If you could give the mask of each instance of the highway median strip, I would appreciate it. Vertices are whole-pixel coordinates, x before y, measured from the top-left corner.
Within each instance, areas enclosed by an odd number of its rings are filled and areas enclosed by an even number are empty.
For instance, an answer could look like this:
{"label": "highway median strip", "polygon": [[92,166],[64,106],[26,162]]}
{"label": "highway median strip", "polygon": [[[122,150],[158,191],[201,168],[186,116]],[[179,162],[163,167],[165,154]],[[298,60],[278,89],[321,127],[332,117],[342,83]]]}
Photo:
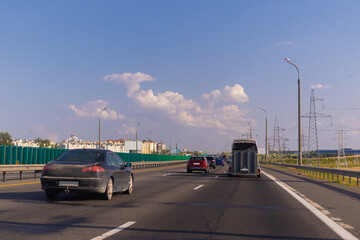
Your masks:
{"label": "highway median strip", "polygon": [[37,182],[33,182],[19,183],[14,184],[0,185],[0,187],[17,186],[20,185],[35,184],[40,183],[40,181],[35,181]]}

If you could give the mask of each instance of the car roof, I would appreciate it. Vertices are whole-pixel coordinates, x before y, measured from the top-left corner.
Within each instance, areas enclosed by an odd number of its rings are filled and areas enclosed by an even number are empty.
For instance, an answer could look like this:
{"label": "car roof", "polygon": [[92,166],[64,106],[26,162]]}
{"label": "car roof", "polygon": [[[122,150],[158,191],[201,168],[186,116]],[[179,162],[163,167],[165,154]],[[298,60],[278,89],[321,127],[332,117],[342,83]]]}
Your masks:
{"label": "car roof", "polygon": [[92,152],[96,151],[99,152],[112,152],[111,150],[99,149],[93,149],[83,148],[80,148],[76,149],[70,149],[66,151],[77,151]]}

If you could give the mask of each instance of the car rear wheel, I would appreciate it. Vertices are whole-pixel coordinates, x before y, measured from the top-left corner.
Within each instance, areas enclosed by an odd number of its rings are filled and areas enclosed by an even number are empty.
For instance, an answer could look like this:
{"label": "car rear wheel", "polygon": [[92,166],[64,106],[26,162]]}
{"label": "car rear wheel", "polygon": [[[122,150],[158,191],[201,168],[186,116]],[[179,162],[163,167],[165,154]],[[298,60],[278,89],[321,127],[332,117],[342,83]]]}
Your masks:
{"label": "car rear wheel", "polygon": [[129,182],[128,189],[123,192],[126,194],[132,194],[133,190],[133,178],[130,174],[130,177]]}
{"label": "car rear wheel", "polygon": [[107,200],[111,200],[113,193],[113,182],[111,177],[108,181],[106,190],[104,194],[104,199]]}
{"label": "car rear wheel", "polygon": [[59,195],[59,192],[57,191],[45,191],[47,199],[51,200],[55,200],[58,199]]}

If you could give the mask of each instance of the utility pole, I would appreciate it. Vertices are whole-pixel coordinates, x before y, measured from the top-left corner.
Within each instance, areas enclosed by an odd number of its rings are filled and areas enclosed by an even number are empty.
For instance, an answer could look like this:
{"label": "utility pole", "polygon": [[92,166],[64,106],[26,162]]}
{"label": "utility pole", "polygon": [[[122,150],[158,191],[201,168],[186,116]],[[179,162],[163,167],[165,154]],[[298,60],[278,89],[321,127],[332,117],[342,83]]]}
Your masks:
{"label": "utility pole", "polygon": [[138,133],[137,128],[141,123],[140,121],[136,126],[136,153],[138,153]]}
{"label": "utility pole", "polygon": [[298,157],[298,165],[301,166],[302,166],[302,134],[301,115],[301,84],[300,75],[300,71],[297,65],[292,62],[289,58],[285,58],[285,62],[286,62],[295,67],[298,73],[298,152],[299,150]]}
{"label": "utility pole", "polygon": [[267,112],[263,107],[259,106],[260,109],[264,111],[265,115],[265,162],[269,161],[268,160],[268,121]]}
{"label": "utility pole", "polygon": [[101,149],[101,113],[107,109],[107,107],[106,107],[100,111],[99,116],[99,149]]}

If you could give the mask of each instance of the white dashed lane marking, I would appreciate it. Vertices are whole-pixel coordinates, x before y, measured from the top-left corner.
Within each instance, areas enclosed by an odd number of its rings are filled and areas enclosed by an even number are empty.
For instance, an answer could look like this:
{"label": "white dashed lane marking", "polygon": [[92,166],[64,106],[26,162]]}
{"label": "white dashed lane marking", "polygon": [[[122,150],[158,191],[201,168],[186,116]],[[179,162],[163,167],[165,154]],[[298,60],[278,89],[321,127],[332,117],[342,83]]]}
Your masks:
{"label": "white dashed lane marking", "polygon": [[102,240],[107,238],[123,230],[136,223],[137,222],[131,221],[128,222],[116,228],[105,233],[101,235],[91,239],[92,240]]}
{"label": "white dashed lane marking", "polygon": [[196,187],[195,186],[194,190],[198,190],[200,188],[204,186],[205,185],[200,185]]}

